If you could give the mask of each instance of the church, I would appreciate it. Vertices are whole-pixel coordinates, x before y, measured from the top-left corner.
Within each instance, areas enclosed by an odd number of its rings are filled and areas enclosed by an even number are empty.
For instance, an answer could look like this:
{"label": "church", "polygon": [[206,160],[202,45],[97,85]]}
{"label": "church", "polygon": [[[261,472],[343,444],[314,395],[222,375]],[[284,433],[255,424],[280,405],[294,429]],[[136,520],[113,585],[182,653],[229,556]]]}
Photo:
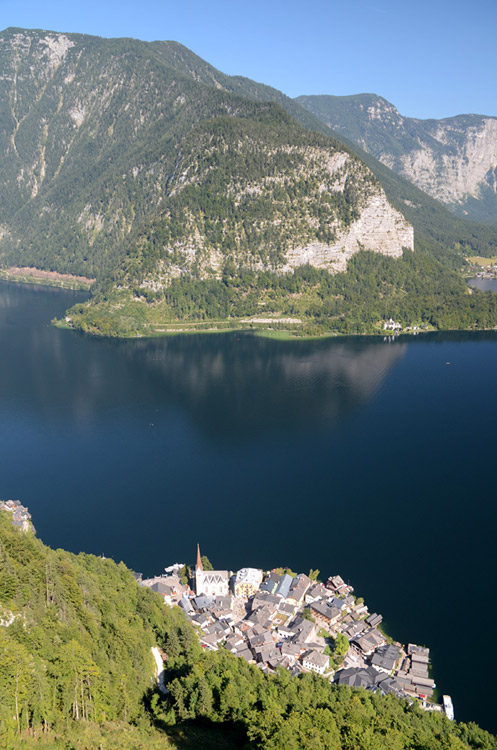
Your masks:
{"label": "church", "polygon": [[197,595],[216,596],[228,596],[231,574],[231,572],[226,570],[216,571],[204,571],[202,563],[199,545],[197,545],[197,559],[195,569],[195,591]]}

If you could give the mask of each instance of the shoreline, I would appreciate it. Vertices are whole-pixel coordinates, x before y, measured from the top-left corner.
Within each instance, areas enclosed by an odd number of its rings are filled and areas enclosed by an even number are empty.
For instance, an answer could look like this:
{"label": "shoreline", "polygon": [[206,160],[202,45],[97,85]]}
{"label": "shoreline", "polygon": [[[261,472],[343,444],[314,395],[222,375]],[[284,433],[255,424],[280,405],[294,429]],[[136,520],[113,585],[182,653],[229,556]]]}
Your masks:
{"label": "shoreline", "polygon": [[[362,338],[382,338],[392,341],[402,336],[414,336],[437,333],[479,333],[497,331],[497,327],[489,328],[468,328],[438,329],[428,325],[424,329],[386,330],[380,330],[364,333],[329,331],[321,333],[302,333],[297,329],[262,327],[239,320],[218,320],[202,322],[177,322],[164,324],[164,327],[134,333],[111,336],[94,331],[82,331],[71,324],[70,319],[52,319],[52,325],[57,328],[81,333],[97,338],[106,338],[116,340],[131,340],[161,338],[194,334],[251,333],[256,336],[270,340],[289,341],[313,341],[347,337]],[[0,270],[0,281],[10,282],[20,284],[45,286],[51,288],[75,291],[89,291],[95,280],[71,275],[31,268],[12,268]],[[279,319],[274,319],[275,326],[279,323]]]}
{"label": "shoreline", "polygon": [[237,334],[251,334],[257,337],[277,341],[315,341],[331,339],[352,338],[371,338],[387,340],[391,342],[406,336],[413,337],[439,333],[472,333],[470,334],[497,332],[497,327],[489,328],[468,328],[438,329],[431,326],[421,330],[403,330],[399,332],[381,331],[365,333],[341,332],[336,331],[319,334],[300,334],[287,329],[265,328],[249,328],[236,325],[213,328],[179,328],[176,323],[173,328],[167,330],[110,336],[90,331],[81,331],[63,319],[51,321],[53,325],[58,328],[83,334],[94,338],[116,340],[133,340],[165,338],[188,335]]}

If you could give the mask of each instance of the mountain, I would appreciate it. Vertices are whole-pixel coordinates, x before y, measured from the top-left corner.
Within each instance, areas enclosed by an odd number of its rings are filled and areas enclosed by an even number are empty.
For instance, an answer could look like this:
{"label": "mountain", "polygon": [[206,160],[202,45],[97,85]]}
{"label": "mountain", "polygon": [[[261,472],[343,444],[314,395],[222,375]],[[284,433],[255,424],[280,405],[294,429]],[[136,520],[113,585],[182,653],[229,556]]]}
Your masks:
{"label": "mountain", "polygon": [[[339,141],[320,120],[280,92],[240,77],[227,77],[176,42],[145,42],[34,30],[8,29],[0,35],[0,147],[3,157],[0,178],[0,266],[28,266],[96,278],[92,300],[67,314],[67,325],[106,335],[160,334],[177,321],[186,324],[217,320],[233,325],[249,316],[249,325],[268,327],[276,317],[300,332],[346,331],[375,332],[384,317],[399,314],[403,322],[468,326],[494,325],[494,301],[475,292],[470,303],[465,285],[452,270],[461,266],[464,252],[487,254],[497,251],[497,230],[453,219],[439,204],[350,143]],[[442,315],[441,299],[434,303],[436,291],[444,289],[443,301],[456,315]],[[368,250],[378,259],[371,267]]]}
{"label": "mountain", "polygon": [[[358,158],[329,138],[302,129],[275,104],[255,104],[221,87],[217,80],[206,73],[186,76],[169,64],[178,46],[39,32],[7,31],[2,35],[0,147],[4,155],[0,191],[4,261],[54,267],[58,270],[99,275],[119,272],[131,251],[139,247],[140,274],[145,266],[155,278],[194,269],[203,276],[217,271],[232,254],[236,263],[263,268],[290,268],[306,262],[343,268],[346,256],[362,245],[399,256],[404,246],[412,249],[412,232],[403,218],[388,203],[380,186]],[[151,225],[155,225],[155,246],[147,248]],[[183,54],[182,67],[190,70]]]}
{"label": "mountain", "polygon": [[497,226],[497,118],[474,114],[462,115],[438,120],[432,119],[425,120],[403,117],[390,102],[372,93],[350,96],[301,96],[294,100],[332,129],[357,144],[396,173],[401,175],[425,192],[441,202],[457,215]]}
{"label": "mountain", "polygon": [[[33,535],[13,526],[11,513],[0,510],[0,746],[6,750],[30,750],[41,746],[57,750],[72,748],[127,750],[187,749],[258,750],[325,747],[329,750],[367,750],[378,747],[478,750],[496,750],[497,739],[475,725],[451,722],[439,713],[425,711],[398,698],[331,685],[327,679],[311,673],[292,678],[286,669],[270,675],[226,651],[202,652],[197,635],[179,607],[167,607],[160,595],[138,584],[124,564],[82,553],[75,555],[61,549],[52,550]],[[152,648],[162,649],[166,695],[157,690]]]}

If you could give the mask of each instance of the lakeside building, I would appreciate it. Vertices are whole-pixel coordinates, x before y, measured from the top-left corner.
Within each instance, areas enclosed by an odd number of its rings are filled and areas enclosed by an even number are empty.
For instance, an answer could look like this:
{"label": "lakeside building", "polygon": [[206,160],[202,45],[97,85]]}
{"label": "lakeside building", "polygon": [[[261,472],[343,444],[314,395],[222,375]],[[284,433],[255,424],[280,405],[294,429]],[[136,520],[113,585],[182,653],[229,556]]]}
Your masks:
{"label": "lakeside building", "polygon": [[242,568],[237,572],[234,584],[234,593],[236,597],[249,597],[255,595],[259,589],[263,576],[262,570],[251,568]]}
{"label": "lakeside building", "polygon": [[195,570],[195,591],[197,595],[202,594],[215,597],[229,595],[229,587],[231,575],[230,571],[225,570],[213,571],[204,571],[201,559],[199,544],[197,546],[197,558]]}

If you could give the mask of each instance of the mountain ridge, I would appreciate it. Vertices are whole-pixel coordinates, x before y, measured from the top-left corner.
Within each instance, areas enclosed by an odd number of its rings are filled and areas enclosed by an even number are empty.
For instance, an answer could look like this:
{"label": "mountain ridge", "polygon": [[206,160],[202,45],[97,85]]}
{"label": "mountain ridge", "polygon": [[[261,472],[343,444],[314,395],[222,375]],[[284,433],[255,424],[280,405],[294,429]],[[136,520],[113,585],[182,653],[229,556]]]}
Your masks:
{"label": "mountain ridge", "polygon": [[[442,318],[432,304],[436,278],[428,283],[420,278],[430,268],[457,301],[461,325],[490,325],[493,320],[493,301],[476,293],[470,306],[462,279],[450,275],[462,265],[465,251],[487,255],[497,251],[497,231],[461,221],[345,138],[336,136],[327,126],[279,91],[242,77],[228,77],[178,43],[102,38],[54,32],[11,29],[0,34],[0,148],[4,154],[0,185],[0,265],[37,268],[97,278],[89,304],[68,314],[69,324],[92,332],[116,335],[157,334],[179,314],[181,321],[253,317],[298,319],[302,331],[318,333],[319,329],[369,331],[397,311],[410,321],[415,306],[420,320],[440,325]],[[387,296],[368,285],[367,315],[362,301],[354,294],[356,308],[346,308],[353,276],[346,271],[355,255],[354,273],[371,268],[364,251],[378,254],[375,273],[386,273]],[[409,285],[423,295],[423,305],[398,306]],[[348,278],[328,281],[328,272]],[[412,264],[404,251],[416,254]],[[336,304],[325,297],[335,293]],[[474,306],[480,310],[473,324]]]}
{"label": "mountain ridge", "polygon": [[425,119],[402,116],[395,106],[382,97],[374,94],[360,94],[347,96],[300,96],[295,100],[335,131],[356,143],[392,170],[406,178],[433,197],[439,200],[457,215],[497,225],[497,117],[489,115],[462,114],[440,119],[431,118]]}

